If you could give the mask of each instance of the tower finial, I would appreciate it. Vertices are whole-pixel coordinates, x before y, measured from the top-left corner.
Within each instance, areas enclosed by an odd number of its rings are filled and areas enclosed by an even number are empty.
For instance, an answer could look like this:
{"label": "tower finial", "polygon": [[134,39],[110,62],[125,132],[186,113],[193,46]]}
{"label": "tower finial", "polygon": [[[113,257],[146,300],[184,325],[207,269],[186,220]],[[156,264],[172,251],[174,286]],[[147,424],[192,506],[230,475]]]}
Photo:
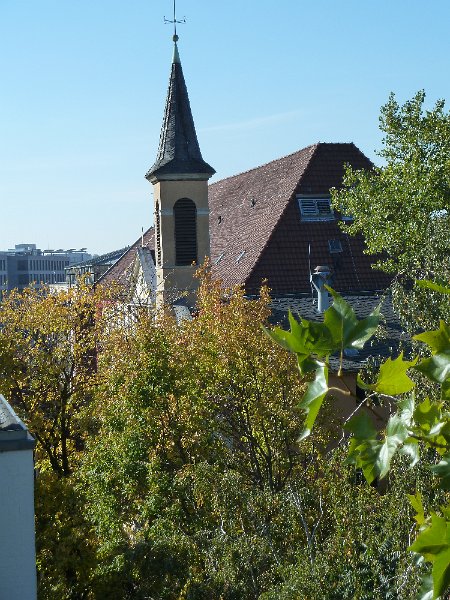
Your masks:
{"label": "tower finial", "polygon": [[182,24],[186,23],[186,19],[184,16],[183,19],[177,20],[176,15],[176,0],[173,0],[173,19],[171,20],[165,18],[167,17],[164,17],[164,23],[167,24],[169,23],[174,25],[174,31],[173,40],[176,44],[179,38],[177,34],[177,24]]}

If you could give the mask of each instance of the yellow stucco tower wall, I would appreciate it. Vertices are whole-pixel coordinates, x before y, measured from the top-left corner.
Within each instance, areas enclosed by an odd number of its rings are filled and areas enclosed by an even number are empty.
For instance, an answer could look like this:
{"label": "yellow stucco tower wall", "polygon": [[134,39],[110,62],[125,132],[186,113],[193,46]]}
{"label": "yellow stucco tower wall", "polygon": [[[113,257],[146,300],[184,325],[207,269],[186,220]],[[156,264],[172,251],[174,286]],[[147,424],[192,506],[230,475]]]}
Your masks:
{"label": "yellow stucco tower wall", "polygon": [[[199,281],[193,276],[196,270],[210,255],[208,190],[207,181],[189,180],[168,181],[164,180],[153,183],[154,200],[155,246],[155,253],[157,280],[157,304],[170,303],[182,296],[186,297],[189,304],[193,304]],[[177,201],[187,197],[195,203],[196,212],[197,264],[191,265],[176,265],[176,248],[175,229],[174,206]]]}

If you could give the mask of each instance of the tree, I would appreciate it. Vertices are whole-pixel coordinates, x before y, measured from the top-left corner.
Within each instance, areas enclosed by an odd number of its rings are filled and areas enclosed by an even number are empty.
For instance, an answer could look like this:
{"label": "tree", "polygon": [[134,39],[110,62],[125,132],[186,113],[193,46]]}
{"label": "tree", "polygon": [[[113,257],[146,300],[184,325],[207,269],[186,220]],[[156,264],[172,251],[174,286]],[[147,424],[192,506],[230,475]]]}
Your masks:
{"label": "tree", "polygon": [[35,462],[37,475],[35,489],[36,539],[39,597],[55,600],[86,598],[86,588],[95,559],[95,539],[84,516],[84,499],[77,489],[75,472],[91,427],[89,410],[97,380],[95,360],[99,322],[98,305],[99,297],[90,289],[82,285],[77,288],[55,294],[46,289],[27,289],[22,292],[14,291],[6,295],[0,305],[0,392],[8,398],[36,440]]}
{"label": "tree", "polygon": [[337,209],[353,216],[353,223],[345,226],[351,234],[359,232],[363,233],[369,253],[382,254],[377,266],[397,276],[394,300],[409,325],[420,319],[424,328],[437,325],[439,317],[449,316],[449,298],[435,295],[431,290],[413,289],[414,279],[428,279],[443,285],[450,279],[450,114],[444,110],[444,100],[439,100],[432,110],[424,110],[425,94],[422,90],[401,106],[392,94],[381,110],[380,129],[384,134],[383,147],[379,154],[385,163],[369,172],[354,170],[348,166],[344,179],[344,188],[333,193],[333,202]]}
{"label": "tree", "polygon": [[98,545],[97,564],[89,587],[94,598],[157,598],[164,600],[221,598],[225,600],[286,597],[331,598],[362,598],[372,589],[379,589],[375,598],[409,598],[417,585],[417,571],[410,568],[411,556],[406,550],[409,525],[399,516],[411,512],[403,489],[397,486],[381,497],[375,489],[358,485],[349,467],[343,464],[341,451],[324,453],[329,441],[330,415],[321,416],[314,437],[297,442],[303,427],[303,415],[296,404],[306,388],[304,380],[298,378],[296,358],[271,342],[260,326],[267,323],[270,299],[264,289],[258,301],[247,300],[240,289],[224,290],[206,274],[199,291],[197,317],[177,325],[172,318],[142,313],[131,329],[114,328],[98,360],[100,382],[91,411],[99,426],[98,433],[88,441],[81,469],[81,483],[86,501],[86,517],[92,521]]}
{"label": "tree", "polygon": [[[366,406],[360,405],[358,411],[347,420],[345,428],[351,435],[347,460],[361,470],[369,484],[386,477],[391,470],[394,458],[400,454],[408,456],[412,467],[423,460],[438,479],[443,505],[435,505],[427,518],[419,490],[409,498],[415,510],[419,533],[410,548],[432,564],[431,577],[424,581],[422,600],[435,600],[450,589],[450,504],[444,494],[450,487],[450,415],[447,408],[450,397],[450,327],[442,320],[438,330],[425,332],[416,336],[416,340],[429,346],[427,358],[417,356],[410,360],[404,360],[402,352],[396,359],[389,358],[381,364],[376,380],[368,384],[358,376],[359,386],[367,392]],[[362,348],[374,333],[378,324],[380,307],[364,320],[359,321],[351,307],[335,291],[331,290],[335,302],[324,314],[323,324],[303,320],[299,323],[290,315],[290,333],[278,328],[266,333],[276,342],[297,355],[300,373],[315,373],[300,404],[306,414],[304,436],[309,436],[319,413],[326,394],[334,390],[328,386],[329,356],[338,352],[342,360],[344,348]],[[368,412],[373,394],[391,406],[391,414],[382,433],[378,432]],[[417,383],[409,376],[414,370],[439,386],[440,396],[437,400],[429,397],[418,401],[414,392]],[[438,292],[450,295],[450,288],[441,287]],[[421,282],[435,290],[436,284]]]}
{"label": "tree", "polygon": [[[259,327],[269,314],[267,293],[258,301],[245,300],[242,290],[231,290],[224,303],[221,286],[205,274],[199,293],[197,318],[177,325],[173,318],[142,314],[131,330],[116,329],[104,346],[98,364],[101,381],[92,410],[101,425],[98,434],[89,444],[83,467],[89,513],[96,526],[100,542],[102,594],[107,596],[109,589],[121,589],[123,596],[176,598],[182,589],[205,585],[204,560],[219,561],[221,530],[226,527],[251,529],[254,518],[250,506],[257,507],[259,496],[270,496],[284,488],[305,460],[296,443],[302,418],[295,406],[303,385],[296,377],[295,360],[272,344]],[[245,587],[239,577],[252,582],[251,569],[255,569],[253,586],[260,586],[260,567],[251,566],[252,546],[247,541],[247,558],[238,566],[230,564],[232,553],[226,558],[231,570],[235,568],[236,589]],[[209,597],[216,595],[214,585],[221,585],[217,582],[208,584]],[[267,547],[261,554],[261,564],[267,564]],[[209,551],[206,535],[216,539]]]}
{"label": "tree", "polygon": [[46,464],[60,476],[69,475],[72,469],[72,458],[81,445],[84,434],[81,418],[82,409],[89,400],[95,385],[95,362],[96,339],[94,321],[96,298],[89,289],[83,287],[52,295],[46,290],[28,289],[21,293],[14,291],[6,296],[0,306],[0,392],[8,397],[37,440],[37,461],[40,469],[44,469]]}
{"label": "tree", "polygon": [[11,291],[0,304],[0,392],[10,399],[18,413],[24,420],[37,441],[37,463],[40,469],[45,469],[47,465],[60,476],[69,475],[72,469],[72,458],[81,445],[84,434],[81,418],[82,408],[88,403],[95,385],[95,359],[96,339],[94,321],[97,300],[89,289],[82,287],[57,294],[50,293],[46,290],[28,289],[23,292]]}

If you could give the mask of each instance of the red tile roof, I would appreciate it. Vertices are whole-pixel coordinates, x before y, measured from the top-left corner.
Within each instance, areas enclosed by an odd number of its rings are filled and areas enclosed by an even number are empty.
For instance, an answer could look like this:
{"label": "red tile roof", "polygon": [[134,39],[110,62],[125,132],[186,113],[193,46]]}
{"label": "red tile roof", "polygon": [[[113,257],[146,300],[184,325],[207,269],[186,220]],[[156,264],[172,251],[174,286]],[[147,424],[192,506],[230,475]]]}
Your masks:
{"label": "red tile roof", "polygon": [[[209,188],[211,259],[214,274],[223,281],[225,286],[244,285],[248,293],[257,294],[263,280],[267,279],[274,296],[310,292],[309,274],[317,265],[328,265],[333,271],[332,286],[342,292],[371,291],[385,289],[391,280],[388,276],[371,268],[374,258],[364,254],[364,243],[361,236],[349,237],[338,225],[338,221],[302,222],[296,194],[325,195],[333,187],[340,187],[346,162],[359,169],[370,169],[373,165],[353,143],[318,143],[259,167],[212,184]],[[103,277],[102,284],[116,280],[125,285],[141,240],[139,239]],[[328,240],[340,240],[343,252],[330,254]],[[154,231],[151,227],[144,235],[144,244],[154,249]]]}
{"label": "red tile roof", "polygon": [[103,285],[109,285],[113,283],[117,283],[121,285],[127,286],[129,279],[132,274],[133,266],[137,251],[141,244],[145,247],[147,247],[154,253],[155,240],[154,239],[154,228],[150,227],[143,235],[143,241],[141,237],[131,246],[124,253],[115,264],[104,273],[97,283]]}
{"label": "red tile roof", "polygon": [[[244,284],[248,293],[258,293],[262,280],[267,279],[274,295],[305,292],[310,289],[309,271],[318,265],[331,266],[334,276],[332,284],[340,291],[354,291],[384,289],[389,283],[389,277],[370,268],[374,258],[363,254],[364,244],[361,237],[350,237],[338,227],[337,221],[306,222],[301,220],[296,194],[328,194],[331,187],[341,187],[345,163],[359,169],[370,169],[372,164],[353,143],[336,144],[318,143],[290,155],[251,170],[210,185],[209,191],[211,248],[213,271],[227,285]],[[328,240],[340,239],[343,251],[337,254],[330,254]]]}

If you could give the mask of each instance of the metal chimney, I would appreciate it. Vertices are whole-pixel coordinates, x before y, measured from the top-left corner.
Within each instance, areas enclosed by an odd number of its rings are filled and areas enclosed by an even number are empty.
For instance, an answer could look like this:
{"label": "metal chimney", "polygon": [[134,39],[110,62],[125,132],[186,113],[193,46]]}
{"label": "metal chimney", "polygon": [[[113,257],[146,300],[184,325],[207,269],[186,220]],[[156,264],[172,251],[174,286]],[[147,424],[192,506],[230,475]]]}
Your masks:
{"label": "metal chimney", "polygon": [[329,266],[317,266],[314,270],[310,277],[310,281],[316,290],[318,295],[318,312],[322,313],[330,306],[328,291],[324,288],[325,284],[328,284],[331,273]]}

